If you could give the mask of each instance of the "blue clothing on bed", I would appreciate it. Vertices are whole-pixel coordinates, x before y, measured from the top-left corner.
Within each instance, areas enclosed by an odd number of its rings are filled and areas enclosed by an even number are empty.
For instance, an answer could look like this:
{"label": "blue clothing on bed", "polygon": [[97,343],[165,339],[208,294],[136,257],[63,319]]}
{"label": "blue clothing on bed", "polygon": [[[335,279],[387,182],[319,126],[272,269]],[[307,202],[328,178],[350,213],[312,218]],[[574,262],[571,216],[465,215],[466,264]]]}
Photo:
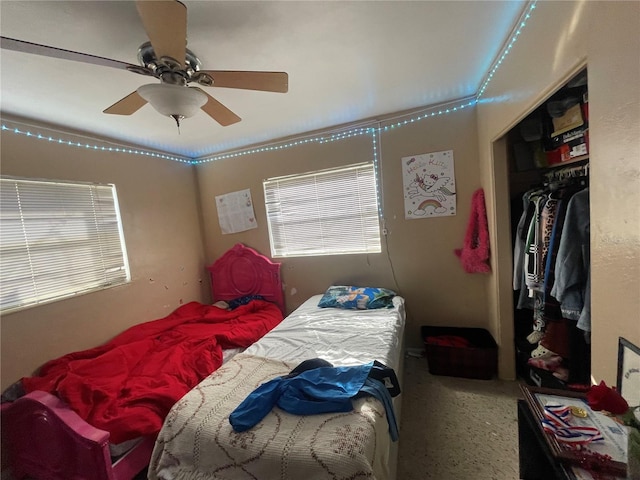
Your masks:
{"label": "blue clothing on bed", "polygon": [[398,431],[397,422],[391,396],[388,389],[379,381],[371,378],[367,378],[359,394],[367,394],[376,397],[383,403],[388,421],[390,437],[394,442],[398,440]]}
{"label": "blue clothing on bed", "polygon": [[[353,409],[351,399],[362,392],[377,397],[385,406],[392,440],[397,440],[397,428],[389,391],[377,380],[369,378],[374,362],[358,366],[322,367],[304,371],[293,376],[279,377],[264,383],[256,389],[231,413],[229,420],[234,430],[240,432],[250,429],[262,420],[271,410],[276,405],[283,410],[292,414],[305,415],[335,412],[347,412]],[[376,383],[382,387],[377,389]]]}

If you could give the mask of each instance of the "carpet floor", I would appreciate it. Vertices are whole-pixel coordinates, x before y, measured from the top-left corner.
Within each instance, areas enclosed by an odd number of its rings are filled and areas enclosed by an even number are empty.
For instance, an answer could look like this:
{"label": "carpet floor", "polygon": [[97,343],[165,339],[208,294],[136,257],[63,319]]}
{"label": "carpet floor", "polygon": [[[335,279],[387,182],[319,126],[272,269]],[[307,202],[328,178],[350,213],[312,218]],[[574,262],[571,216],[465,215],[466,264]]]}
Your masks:
{"label": "carpet floor", "polygon": [[428,371],[426,358],[406,357],[405,362],[397,480],[513,480],[519,478],[518,465],[517,399],[521,396],[518,381],[480,380],[431,375]]}

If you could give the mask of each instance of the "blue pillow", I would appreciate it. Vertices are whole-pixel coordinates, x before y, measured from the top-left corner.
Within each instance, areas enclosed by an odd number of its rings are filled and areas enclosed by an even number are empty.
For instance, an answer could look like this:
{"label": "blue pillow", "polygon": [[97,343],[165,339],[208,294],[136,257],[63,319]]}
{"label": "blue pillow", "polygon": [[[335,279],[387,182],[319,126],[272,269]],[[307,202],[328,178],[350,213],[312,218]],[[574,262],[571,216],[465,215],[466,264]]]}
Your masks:
{"label": "blue pillow", "polygon": [[331,286],[327,290],[319,302],[318,307],[325,308],[358,309],[362,310],[366,309],[393,308],[393,303],[392,299],[397,294],[390,290],[384,288],[368,287],[346,286]]}

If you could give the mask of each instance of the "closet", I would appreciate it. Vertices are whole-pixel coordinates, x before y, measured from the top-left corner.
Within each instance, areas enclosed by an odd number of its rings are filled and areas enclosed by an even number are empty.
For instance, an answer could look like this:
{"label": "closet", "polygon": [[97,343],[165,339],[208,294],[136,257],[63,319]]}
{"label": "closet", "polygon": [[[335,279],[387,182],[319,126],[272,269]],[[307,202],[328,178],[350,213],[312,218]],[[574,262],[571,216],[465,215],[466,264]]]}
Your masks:
{"label": "closet", "polygon": [[516,374],[529,384],[560,389],[586,389],[590,383],[590,282],[589,235],[590,225],[589,202],[589,142],[587,71],[585,68],[551,96],[508,133],[509,186],[511,205],[511,225],[513,256],[513,290]]}

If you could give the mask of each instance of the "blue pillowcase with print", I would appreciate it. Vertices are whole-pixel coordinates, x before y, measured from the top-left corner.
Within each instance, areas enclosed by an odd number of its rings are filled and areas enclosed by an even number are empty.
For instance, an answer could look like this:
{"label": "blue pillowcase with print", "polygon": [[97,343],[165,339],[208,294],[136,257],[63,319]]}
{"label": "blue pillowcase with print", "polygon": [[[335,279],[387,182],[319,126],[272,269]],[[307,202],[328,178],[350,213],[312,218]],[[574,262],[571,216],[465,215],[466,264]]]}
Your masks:
{"label": "blue pillowcase with print", "polygon": [[393,297],[397,294],[389,289],[372,287],[342,286],[331,286],[327,290],[319,302],[318,307],[325,308],[358,309],[363,310],[368,309],[389,308],[393,308]]}

